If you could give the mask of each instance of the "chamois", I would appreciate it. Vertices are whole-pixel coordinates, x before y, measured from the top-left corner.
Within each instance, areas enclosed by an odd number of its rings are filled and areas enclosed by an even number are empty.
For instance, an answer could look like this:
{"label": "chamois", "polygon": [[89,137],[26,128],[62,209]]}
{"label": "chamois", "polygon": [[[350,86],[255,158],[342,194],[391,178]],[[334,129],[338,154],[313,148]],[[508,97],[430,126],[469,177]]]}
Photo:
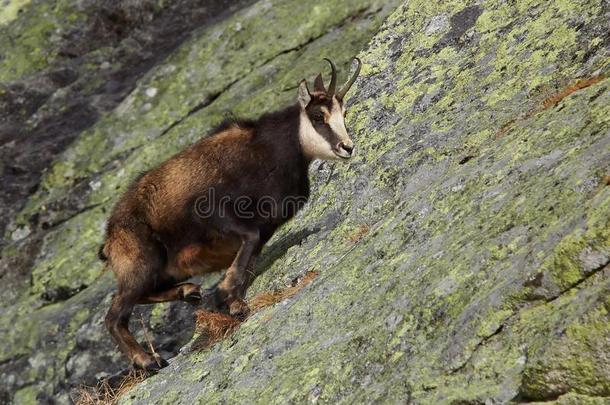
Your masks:
{"label": "chamois", "polygon": [[336,91],[336,66],[327,58],[332,71],[329,86],[325,88],[321,73],[315,78],[313,93],[309,90],[306,80],[299,82],[297,103],[281,110],[264,114],[256,120],[234,120],[224,123],[210,134],[144,174],[131,184],[114,208],[107,223],[105,241],[98,254],[116,276],[118,288],[105,319],[105,325],[120,349],[136,367],[153,371],[168,365],[164,359],[143,349],[128,329],[129,318],[135,305],[180,300],[198,303],[201,299],[200,286],[186,281],[193,276],[228,269],[214,291],[214,299],[234,317],[245,317],[249,309],[243,298],[253,278],[256,257],[278,227],[294,216],[306,201],[310,191],[308,168],[313,159],[346,160],[352,156],[355,147],[344,125],[344,97],[360,73],[361,62],[358,58],[355,72],[340,90]]}

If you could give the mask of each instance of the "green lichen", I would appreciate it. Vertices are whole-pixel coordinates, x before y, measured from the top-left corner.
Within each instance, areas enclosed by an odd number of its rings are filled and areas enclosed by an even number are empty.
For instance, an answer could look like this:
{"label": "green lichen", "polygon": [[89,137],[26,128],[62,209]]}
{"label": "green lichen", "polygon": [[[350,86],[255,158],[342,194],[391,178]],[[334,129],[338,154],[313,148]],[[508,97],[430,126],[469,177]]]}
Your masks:
{"label": "green lichen", "polygon": [[34,386],[30,386],[19,390],[15,393],[14,401],[15,405],[28,405],[38,403],[37,399],[38,387]]}
{"label": "green lichen", "polygon": [[[101,273],[103,266],[97,256],[97,250],[94,246],[100,246],[106,214],[103,209],[94,209],[84,214],[78,215],[70,221],[70,225],[61,225],[47,236],[47,240],[43,247],[43,251],[48,252],[32,271],[32,294],[41,295],[49,291],[53,291],[58,289],[77,290],[91,284]],[[82,249],[88,245],[91,249]],[[55,252],[63,252],[59,255]]]}
{"label": "green lichen", "polygon": [[[287,0],[268,7],[263,1],[198,34],[147,75],[120,107],[83,133],[55,164],[19,218],[23,225],[35,213],[60,199],[77,178],[96,177],[88,203],[101,205],[70,218],[49,233],[34,269],[29,299],[62,286],[77,288],[81,282],[90,287],[68,300],[70,319],[65,348],[53,354],[61,364],[74,346],[74,330],[91,315],[72,309],[90,289],[110,287],[110,275],[96,279],[99,266],[94,257],[105,212],[136,173],[156,164],[198,138],[231,111],[250,117],[294,100],[295,83],[326,68],[319,58],[331,53],[345,73],[349,61],[374,32],[378,32],[362,53],[363,75],[350,95],[347,122],[360,151],[348,165],[331,164],[329,172],[312,173],[312,196],[307,208],[277,234],[261,257],[264,271],[248,294],[281,288],[312,268],[320,275],[296,296],[250,317],[231,338],[201,352],[179,355],[171,366],[130,392],[124,403],[194,403],[381,403],[408,402],[428,404],[503,402],[518,400],[595,401],[608,393],[607,365],[603,362],[607,339],[608,284],[603,267],[591,268],[589,254],[607,255],[610,190],[599,181],[607,172],[607,131],[610,126],[608,78],[574,93],[553,107],[543,108],[544,99],[580,77],[588,77],[605,67],[599,38],[585,28],[605,21],[600,2],[488,2],[475,6],[461,2],[405,1],[378,30],[378,25],[391,7],[376,1],[330,2],[325,9]],[[5,334],[6,349],[0,360],[18,354],[30,355],[43,336],[37,321],[66,310],[62,303],[35,310],[23,306],[0,323],[3,332],[13,322],[17,331]],[[465,7],[479,7],[480,15],[454,42],[441,42]],[[28,376],[30,382],[62,379],[63,373],[46,371]],[[348,238],[364,222],[371,230],[355,243]],[[164,309],[156,310],[150,322],[161,323]],[[309,235],[296,242],[284,244],[300,232]],[[32,337],[21,343],[22,330]]]}
{"label": "green lichen", "polygon": [[[423,173],[439,165],[451,164],[451,176],[433,177],[420,186],[413,184],[409,201],[393,212],[343,260],[335,262],[348,230],[352,228],[349,217],[320,241],[287,251],[284,263],[276,263],[256,283],[266,284],[286,271],[283,266],[324,264],[319,284],[313,286],[317,304],[311,308],[307,292],[291,305],[288,313],[276,309],[263,327],[257,318],[248,322],[255,337],[241,329],[236,338],[240,346],[221,345],[212,352],[223,352],[231,359],[238,359],[251,341],[263,342],[295,331],[283,325],[316,325],[318,336],[301,335],[298,346],[273,361],[273,366],[299,374],[298,378],[285,377],[263,390],[247,384],[250,369],[242,368],[239,389],[223,367],[207,376],[198,397],[202,400],[230,399],[236,403],[255,396],[263,401],[304,401],[315,395],[323,402],[392,400],[409,398],[418,403],[453,403],[461,401],[509,400],[518,396],[527,357],[526,344],[542,348],[563,319],[579,319],[580,295],[566,292],[554,303],[519,312],[523,305],[529,305],[525,295],[517,306],[513,301],[530,274],[545,269],[549,248],[534,242],[540,240],[562,249],[563,244],[578,247],[567,234],[582,235],[590,246],[604,246],[594,232],[607,228],[606,222],[591,222],[591,232],[584,236],[590,226],[576,220],[584,210],[593,219],[608,211],[606,190],[591,201],[594,190],[578,193],[568,191],[582,186],[582,170],[596,171],[583,156],[603,140],[598,136],[583,143],[583,131],[592,134],[608,125],[600,113],[607,110],[603,100],[588,101],[608,84],[604,83],[564,100],[560,110],[547,111],[528,117],[502,138],[494,138],[500,125],[487,117],[492,113],[516,118],[529,108],[517,103],[505,111],[503,103],[525,94],[514,89],[541,66],[524,66],[513,82],[482,79],[476,71],[455,72],[462,58],[472,57],[462,52],[449,51],[421,59],[407,67],[433,65],[432,73],[438,78],[454,78],[452,90],[422,113],[412,113],[413,102],[430,90],[399,83],[397,92],[381,95],[382,104],[369,100],[356,103],[349,120],[357,134],[369,130],[371,111],[382,107],[404,113],[442,133],[460,128],[460,144],[422,146],[421,153],[411,154],[401,168],[419,164]],[[398,137],[393,127],[359,138],[363,153],[376,168],[367,172],[368,180],[380,191],[393,186],[382,159],[396,147]],[[498,96],[485,99],[486,109],[475,108],[467,121],[443,111],[465,101],[464,97],[488,86]],[[397,364],[375,375],[374,381],[384,381],[382,394],[373,387],[355,389],[353,383],[366,377],[367,369],[376,364]],[[401,312],[413,314],[391,333],[380,323],[390,311],[388,303],[404,306]],[[344,185],[367,166],[339,170],[335,182]],[[449,163],[463,152],[466,143],[466,150],[477,150],[474,162],[461,166]],[[535,42],[544,40],[541,26],[527,26],[516,27],[514,35],[523,34],[530,27]],[[322,203],[335,198],[333,186],[318,190],[313,201]],[[565,118],[581,115],[583,102],[596,118],[588,124]],[[316,204],[312,204],[302,226],[321,215]],[[232,387],[229,393],[220,395],[211,381]],[[308,373],[306,364],[316,364],[315,370],[329,370],[323,375]],[[324,291],[324,278],[333,279],[331,292]],[[519,258],[533,257],[525,272]],[[551,11],[545,17],[557,27],[556,15]],[[336,342],[329,351],[323,346],[326,339]],[[589,291],[592,297],[602,294],[599,286]],[[374,324],[370,330],[360,311]],[[354,350],[365,354],[362,359],[353,357]],[[549,47],[559,46],[559,40],[551,39]],[[515,177],[515,170],[533,174]],[[416,295],[405,303],[402,294]],[[339,196],[342,205],[354,203]],[[381,349],[386,341],[392,342],[388,350]],[[372,40],[378,56],[379,40]],[[391,146],[379,152],[375,145]],[[358,297],[365,297],[366,304],[358,304]],[[198,362],[213,354],[203,353]],[[569,39],[560,46],[572,47]],[[515,9],[513,19],[523,15]],[[367,293],[374,284],[376,294]],[[370,348],[371,338],[379,343]],[[345,371],[333,371],[341,364]],[[412,43],[421,43],[416,34]],[[321,335],[329,327],[333,333]],[[565,235],[559,243],[556,234]],[[505,58],[511,57],[507,45]],[[580,174],[571,177],[577,167]]]}
{"label": "green lichen", "polygon": [[603,199],[603,194],[594,199],[600,204],[594,207],[588,215],[586,230],[580,229],[563,239],[555,248],[553,254],[546,259],[542,266],[541,271],[546,272],[554,284],[562,291],[574,286],[586,277],[588,272],[599,269],[599,267],[592,269],[585,269],[582,260],[582,256],[596,251],[606,255],[610,255],[610,221],[607,216],[610,206],[610,198]]}
{"label": "green lichen", "polygon": [[[41,2],[32,7],[31,1],[11,0],[5,10],[4,5],[0,14],[0,47],[3,51],[3,58],[0,58],[0,82],[10,82],[47,67],[55,60],[61,38],[57,33],[69,27],[77,20],[81,20],[85,17],[75,10],[75,4],[67,0],[50,3]],[[18,19],[15,13],[20,14]]]}
{"label": "green lichen", "polygon": [[529,403],[536,405],[548,404],[557,405],[604,405],[608,404],[608,398],[603,396],[600,397],[590,396],[574,393],[569,393],[564,395],[563,395],[553,401],[543,401],[539,402],[535,401]]}
{"label": "green lichen", "polygon": [[608,311],[606,307],[599,306],[588,311],[583,319],[569,325],[561,337],[536,350],[531,349],[531,358],[524,373],[522,394],[525,398],[540,399],[562,395],[571,392],[592,396],[606,396],[610,389],[608,382],[610,377],[604,357],[608,349],[607,344],[610,331],[608,324]]}
{"label": "green lichen", "polygon": [[16,18],[18,14],[23,8],[29,4],[31,0],[10,0],[3,3],[3,7],[0,11],[0,25],[4,25],[10,22]]}

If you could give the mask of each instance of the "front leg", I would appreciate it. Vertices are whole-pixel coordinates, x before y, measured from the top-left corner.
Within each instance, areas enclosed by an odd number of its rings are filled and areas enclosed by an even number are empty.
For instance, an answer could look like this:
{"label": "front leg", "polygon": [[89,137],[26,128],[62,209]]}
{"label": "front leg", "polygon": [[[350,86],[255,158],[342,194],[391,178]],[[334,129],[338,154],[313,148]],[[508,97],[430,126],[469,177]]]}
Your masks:
{"label": "front leg", "polygon": [[247,230],[243,229],[238,233],[242,241],[241,246],[238,251],[235,258],[225,274],[224,278],[218,286],[218,290],[221,300],[225,302],[229,309],[229,315],[244,318],[249,313],[249,308],[243,299],[250,280],[252,279],[252,274],[254,270],[254,263],[260,240],[260,235],[258,230]]}

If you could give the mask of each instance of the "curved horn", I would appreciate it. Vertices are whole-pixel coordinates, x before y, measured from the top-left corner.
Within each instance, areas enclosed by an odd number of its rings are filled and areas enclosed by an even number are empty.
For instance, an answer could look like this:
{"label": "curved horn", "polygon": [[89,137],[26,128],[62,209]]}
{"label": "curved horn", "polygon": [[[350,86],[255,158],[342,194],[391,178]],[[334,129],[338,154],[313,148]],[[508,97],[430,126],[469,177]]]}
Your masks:
{"label": "curved horn", "polygon": [[321,74],[320,74],[315,78],[314,85],[314,91],[325,92],[327,92],[326,91]]}
{"label": "curved horn", "polygon": [[337,77],[336,68],[334,64],[330,59],[326,58],[323,59],[327,61],[328,61],[331,67],[332,72],[331,73],[331,79],[327,92],[327,93],[331,95],[335,94]]}
{"label": "curved horn", "polygon": [[354,73],[348,82],[341,88],[337,94],[338,99],[343,99],[359,75],[362,63],[360,59],[356,57],[356,58],[353,59],[357,62],[357,65],[356,69]]}

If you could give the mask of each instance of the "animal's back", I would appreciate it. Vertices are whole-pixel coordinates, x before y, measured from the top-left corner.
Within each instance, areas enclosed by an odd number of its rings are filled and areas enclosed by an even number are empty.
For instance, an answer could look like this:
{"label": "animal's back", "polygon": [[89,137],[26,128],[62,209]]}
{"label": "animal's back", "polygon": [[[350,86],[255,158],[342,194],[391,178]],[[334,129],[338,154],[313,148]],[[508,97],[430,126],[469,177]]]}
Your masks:
{"label": "animal's back", "polygon": [[251,173],[257,169],[248,165],[247,155],[252,152],[251,147],[252,129],[233,125],[217,133],[202,139],[158,166],[140,176],[128,189],[116,205],[108,221],[106,241],[103,254],[111,259],[111,267],[116,268],[117,260],[112,264],[112,257],[125,257],[128,250],[133,252],[147,248],[141,245],[153,245],[162,250],[168,270],[180,280],[197,273],[220,270],[227,267],[239,247],[239,241],[214,228],[214,222],[201,217],[196,211],[195,206],[197,199],[208,194],[212,189],[219,194],[228,193],[227,187],[239,180],[240,173]]}
{"label": "animal's back", "polygon": [[192,228],[195,214],[194,205],[197,199],[207,195],[212,188],[217,193],[226,193],[229,186],[235,187],[235,181],[245,172],[252,171],[248,159],[252,129],[231,126],[223,131],[202,139],[140,177],[123,198],[130,200],[131,209],[142,213],[145,221],[153,230],[162,234],[179,232],[185,227]]}

